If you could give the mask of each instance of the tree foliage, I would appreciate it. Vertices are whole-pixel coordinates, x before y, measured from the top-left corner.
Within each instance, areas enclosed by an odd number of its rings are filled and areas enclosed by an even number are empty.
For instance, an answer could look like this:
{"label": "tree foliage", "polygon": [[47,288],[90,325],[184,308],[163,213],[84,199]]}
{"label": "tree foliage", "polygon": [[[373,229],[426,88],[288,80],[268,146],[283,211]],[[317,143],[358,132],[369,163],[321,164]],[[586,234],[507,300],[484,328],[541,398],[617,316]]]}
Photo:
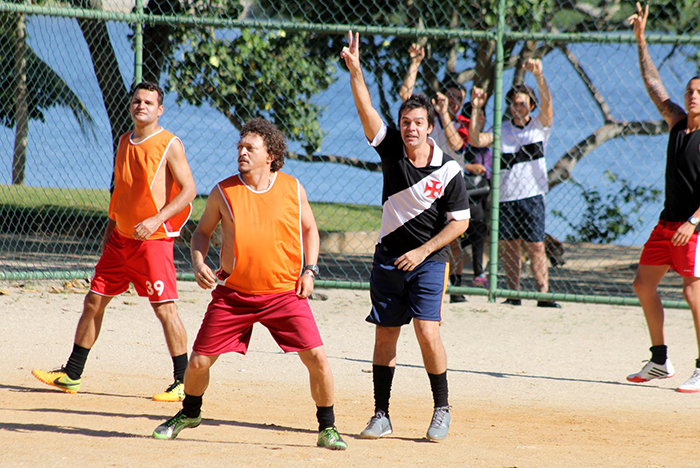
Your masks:
{"label": "tree foliage", "polygon": [[170,62],[168,89],[176,92],[179,101],[184,101],[197,106],[207,103],[223,114],[235,128],[240,129],[245,122],[256,116],[264,116],[278,124],[292,140],[302,141],[306,151],[311,154],[319,148],[323,139],[323,133],[318,122],[322,108],[311,101],[312,97],[329,86],[333,81],[334,71],[330,58],[311,54],[315,39],[314,35],[293,34],[289,36],[282,31],[267,32],[244,29],[233,38],[211,29],[193,29],[184,34],[184,44]]}
{"label": "tree foliage", "polygon": [[[166,88],[176,93],[178,101],[198,105],[208,104],[222,113],[237,128],[252,116],[266,116],[280,126],[291,139],[302,142],[306,155],[294,155],[300,159],[357,163],[342,155],[314,155],[324,136],[318,122],[323,109],[313,103],[313,96],[329,87],[332,82],[339,52],[346,42],[345,30],[324,34],[294,31],[283,33],[256,29],[235,31],[149,22],[144,28],[144,78],[159,82],[166,76]],[[362,58],[366,73],[372,76],[379,98],[375,105],[388,123],[395,123],[392,109],[409,62],[406,51],[410,43],[419,40],[426,46],[427,54],[419,73],[417,87],[430,95],[441,89],[441,81],[449,74],[464,83],[472,83],[493,91],[495,67],[495,46],[493,42],[464,39],[443,39],[424,35],[426,28],[462,30],[492,30],[496,25],[498,0],[361,0],[351,3],[339,0],[300,2],[296,0],[222,0],[196,1],[152,0],[146,3],[146,13],[265,20],[269,19],[329,25],[407,27],[416,35],[366,36],[361,37]],[[522,63],[529,57],[542,57],[556,49],[563,52],[574,68],[600,111],[601,125],[562,155],[549,174],[550,188],[568,179],[579,160],[608,140],[632,134],[657,134],[666,130],[662,121],[619,121],[615,119],[605,96],[586,72],[595,65],[582,63],[566,45],[508,41],[504,45],[506,67],[514,69],[513,84],[523,81]],[[507,0],[506,28],[516,32],[613,32],[630,30],[625,20],[634,11],[632,2],[587,0]],[[130,124],[125,108],[129,89],[122,81],[106,29],[93,20],[79,20],[89,46],[110,120],[115,145],[120,133]],[[653,2],[648,31],[681,32],[691,29],[700,15],[692,0]],[[75,6],[100,8],[100,0],[71,0]],[[694,52],[680,48],[676,51],[690,57]]]}
{"label": "tree foliage", "polygon": [[[88,132],[93,120],[81,99],[61,77],[58,73],[39,57],[31,47],[25,47],[28,111],[30,119],[45,122],[45,111],[54,107],[64,107],[69,109],[75,118],[83,132]],[[15,45],[14,32],[8,27],[14,24],[11,18],[12,14],[1,14],[0,19],[0,124],[12,129],[15,125],[15,105],[16,97],[14,93],[15,85]]]}
{"label": "tree foliage", "polygon": [[561,218],[575,233],[567,236],[567,242],[587,242],[605,244],[614,242],[642,224],[643,220],[638,214],[646,205],[659,201],[663,191],[639,185],[634,185],[627,179],[621,179],[611,172],[606,170],[605,176],[611,186],[607,187],[604,196],[598,188],[589,188],[572,179],[570,182],[580,189],[585,205],[584,213],[580,220],[574,224],[570,220],[570,216],[560,211],[553,211],[554,216]]}

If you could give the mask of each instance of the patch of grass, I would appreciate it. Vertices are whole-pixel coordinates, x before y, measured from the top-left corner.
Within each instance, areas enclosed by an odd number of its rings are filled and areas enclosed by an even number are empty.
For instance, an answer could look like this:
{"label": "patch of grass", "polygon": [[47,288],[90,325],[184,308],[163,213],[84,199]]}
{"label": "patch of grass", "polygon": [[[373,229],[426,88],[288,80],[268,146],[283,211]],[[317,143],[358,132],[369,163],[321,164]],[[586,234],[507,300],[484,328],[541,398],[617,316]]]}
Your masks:
{"label": "patch of grass", "polygon": [[108,190],[86,189],[74,189],[31,187],[12,185],[0,185],[0,205],[11,205],[28,209],[50,206],[67,209],[100,212],[107,213],[110,195]]}
{"label": "patch of grass", "polygon": [[[12,233],[49,232],[64,234],[78,230],[82,233],[102,233],[108,213],[110,195],[108,190],[88,189],[72,189],[0,185],[0,232]],[[310,202],[316,219],[319,230],[335,232],[379,230],[381,222],[381,207],[376,206],[315,202]],[[198,195],[193,202],[192,222],[198,222],[205,208],[207,195]]]}
{"label": "patch of grass", "polygon": [[311,206],[314,213],[319,230],[333,232],[343,232],[372,231],[379,230],[381,223],[381,207],[369,205],[359,205],[332,203],[310,202]]}

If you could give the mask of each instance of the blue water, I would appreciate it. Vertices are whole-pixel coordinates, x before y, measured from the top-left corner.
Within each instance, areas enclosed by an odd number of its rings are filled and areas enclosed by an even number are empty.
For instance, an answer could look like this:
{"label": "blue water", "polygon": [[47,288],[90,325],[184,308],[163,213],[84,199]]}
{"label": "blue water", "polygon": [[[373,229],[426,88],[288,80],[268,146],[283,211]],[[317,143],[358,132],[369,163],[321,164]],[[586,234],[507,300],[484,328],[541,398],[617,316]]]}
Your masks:
{"label": "blue water", "polygon": [[[74,20],[58,18],[33,17],[28,20],[29,44],[79,95],[96,121],[94,135],[84,137],[70,112],[59,108],[46,111],[45,122],[32,121],[30,125],[26,184],[32,186],[93,188],[108,188],[112,161],[109,125],[85,42]],[[159,123],[183,140],[200,194],[208,193],[216,182],[236,172],[235,151],[238,133],[224,117],[206,105],[199,107],[175,103],[175,96],[168,94],[165,100],[165,112]],[[622,120],[659,119],[659,115],[649,100],[640,78],[635,46],[574,44],[571,48],[606,98],[615,118]],[[637,184],[663,189],[663,174],[667,136],[627,137],[610,141],[585,157],[574,169],[574,179],[588,187],[598,187],[604,194],[619,189],[604,178],[605,171],[611,171]],[[562,53],[554,51],[544,61],[545,73],[554,99],[555,123],[547,151],[547,162],[549,168],[568,150],[602,124],[602,117],[586,89]],[[341,165],[287,161],[284,170],[302,181],[311,200],[379,205],[381,201],[381,175]],[[333,154],[377,162],[377,155],[366,143],[350,91],[347,73],[337,69],[337,83],[314,98],[324,109],[320,124],[327,134],[318,154]],[[554,188],[547,198],[547,232],[563,239],[572,229],[551,214],[553,210],[563,211],[573,221],[579,218],[583,208],[579,189],[566,182]],[[681,104],[686,80],[695,73],[694,65],[678,58],[662,68],[662,78],[672,98]],[[109,23],[109,29],[125,82],[132,82],[133,55],[127,36],[129,28],[121,23]],[[642,244],[658,217],[661,202],[645,207],[637,230],[621,239],[621,244]],[[0,167],[0,184],[10,183],[14,129],[0,128],[0,147],[4,162]],[[651,51],[657,65],[668,53],[668,46],[652,46]],[[487,107],[489,119],[493,119],[493,99]],[[511,82],[512,71],[506,71],[503,82]],[[289,149],[301,152],[300,145],[292,142]],[[527,76],[526,82],[535,87],[533,76]],[[368,84],[373,88],[371,76],[367,74]],[[399,102],[393,101],[393,110],[398,109]]]}

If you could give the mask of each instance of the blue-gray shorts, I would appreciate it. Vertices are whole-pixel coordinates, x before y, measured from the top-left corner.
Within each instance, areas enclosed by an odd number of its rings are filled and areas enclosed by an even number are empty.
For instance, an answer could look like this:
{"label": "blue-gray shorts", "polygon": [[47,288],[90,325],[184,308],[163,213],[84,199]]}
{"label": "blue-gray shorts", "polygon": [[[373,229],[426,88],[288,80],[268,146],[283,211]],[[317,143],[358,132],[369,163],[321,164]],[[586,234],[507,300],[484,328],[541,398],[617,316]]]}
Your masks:
{"label": "blue-gray shorts", "polygon": [[373,261],[373,266],[370,278],[370,294],[372,302],[372,309],[366,320],[377,325],[389,327],[396,327],[408,324],[412,318],[429,321],[440,321],[444,294],[448,283],[447,278],[448,269],[446,262],[431,260],[426,260],[412,271],[399,270],[394,264],[397,257],[391,256],[381,245],[377,245]]}
{"label": "blue-gray shorts", "polygon": [[537,196],[524,199],[505,202],[501,202],[499,206],[499,236],[500,240],[515,240],[520,239],[530,242],[543,242],[545,235],[545,204],[544,195]]}

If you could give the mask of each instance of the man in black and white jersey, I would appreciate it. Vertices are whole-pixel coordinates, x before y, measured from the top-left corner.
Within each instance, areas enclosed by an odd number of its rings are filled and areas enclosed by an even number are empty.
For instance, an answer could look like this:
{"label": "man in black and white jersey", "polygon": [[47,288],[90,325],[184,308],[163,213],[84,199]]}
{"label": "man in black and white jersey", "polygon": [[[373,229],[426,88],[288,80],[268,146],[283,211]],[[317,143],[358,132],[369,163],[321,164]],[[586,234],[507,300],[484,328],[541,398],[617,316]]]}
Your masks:
{"label": "man in black and white jersey", "polygon": [[[651,359],[639,372],[628,376],[627,380],[633,382],[646,382],[653,379],[671,378],[676,372],[667,355],[667,349],[664,332],[664,310],[657,288],[668,269],[673,269],[683,277],[683,293],[693,315],[698,348],[700,353],[700,253],[696,228],[700,219],[700,75],[690,79],[685,88],[685,110],[671,100],[662,82],[658,71],[650,57],[644,35],[648,12],[648,4],[643,10],[637,2],[637,13],[629,17],[630,24],[634,26],[641,74],[650,98],[668,125],[670,131],[666,164],[664,209],[642,252],[633,286],[643,309],[651,339]],[[684,393],[700,393],[700,354],[692,377],[675,390]]]}
{"label": "man in black and white jersey", "polygon": [[[547,258],[544,245],[545,231],[545,195],[548,189],[545,149],[550,135],[553,122],[552,98],[544,77],[542,63],[539,59],[528,59],[523,67],[535,76],[541,100],[538,115],[531,115],[538,105],[534,90],[523,84],[515,86],[509,90],[505,97],[513,119],[503,122],[501,146],[502,150],[499,216],[499,247],[509,289],[520,290],[521,250],[523,243],[529,255],[536,288],[539,292],[547,293],[549,286]],[[469,144],[480,147],[489,146],[493,140],[492,133],[482,133],[472,118],[469,130]],[[476,113],[486,102],[486,93],[476,86],[472,93],[472,113]],[[560,307],[559,303],[540,299],[537,307]],[[509,298],[503,303],[513,305],[521,305],[521,298]]]}
{"label": "man in black and white jersey", "polygon": [[[467,130],[469,123],[468,119],[460,114],[461,109],[466,95],[464,85],[458,82],[452,77],[446,76],[444,82],[432,101],[436,111],[436,116],[430,136],[443,152],[456,161],[464,168],[465,164],[465,151],[468,138]],[[416,82],[419,68],[425,56],[425,48],[417,42],[409,46],[410,65],[399,90],[399,96],[403,102],[412,96]],[[450,245],[451,254],[450,263],[450,284],[461,287],[463,266],[463,252],[459,240],[455,239]],[[460,294],[451,294],[450,303],[467,302],[465,296]],[[472,219],[470,223],[470,229],[474,228]]]}
{"label": "man in black and white jersey", "polygon": [[366,138],[381,156],[384,185],[382,198],[383,212],[379,242],[375,251],[370,282],[372,309],[366,320],[376,325],[373,370],[375,413],[361,436],[365,438],[378,438],[393,432],[389,416],[389,398],[396,362],[396,347],[402,326],[409,324],[412,320],[430,382],[434,401],[434,414],[426,436],[432,441],[447,438],[450,421],[445,351],[439,333],[443,297],[447,284],[448,244],[467,229],[469,222],[469,206],[459,164],[445,155],[428,135],[432,129],[435,116],[433,106],[425,96],[415,95],[404,102],[399,109],[399,130],[388,128],[372,105],[359,60],[359,34],[354,35],[349,31],[349,46],[342,49],[341,56],[349,69],[352,91]]}

